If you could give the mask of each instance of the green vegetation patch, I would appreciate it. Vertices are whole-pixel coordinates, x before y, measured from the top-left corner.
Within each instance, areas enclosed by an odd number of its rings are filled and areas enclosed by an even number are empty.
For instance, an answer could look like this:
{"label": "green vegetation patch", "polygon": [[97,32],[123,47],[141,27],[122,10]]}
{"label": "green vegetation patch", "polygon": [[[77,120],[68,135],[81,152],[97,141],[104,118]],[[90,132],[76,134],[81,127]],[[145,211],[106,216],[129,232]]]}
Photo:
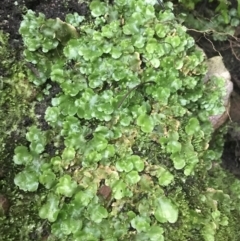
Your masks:
{"label": "green vegetation patch", "polygon": [[[130,240],[145,241],[214,240],[219,229],[224,233],[229,219],[225,209],[221,209],[221,204],[229,200],[226,194],[218,195],[217,187],[211,184],[207,176],[213,161],[219,158],[219,152],[208,149],[213,132],[208,116],[222,112],[222,105],[219,101],[224,94],[224,81],[220,79],[213,81],[207,87],[203,83],[203,78],[206,73],[203,53],[195,48],[194,39],[185,33],[187,29],[178,22],[173,13],[173,6],[169,1],[164,12],[155,10],[154,3],[140,0],[116,0],[113,5],[96,0],[91,2],[90,7],[93,22],[89,23],[82,17],[75,14],[68,14],[65,22],[55,19],[46,19],[43,14],[36,15],[33,11],[27,11],[19,31],[22,35],[25,46],[24,54],[25,60],[32,64],[35,71],[29,75],[29,80],[39,87],[50,79],[60,86],[61,92],[52,100],[45,113],[45,119],[50,126],[50,130],[42,130],[36,125],[31,126],[26,135],[27,144],[16,147],[13,162],[24,167],[15,177],[14,182],[21,190],[31,192],[38,191],[41,186],[45,191],[41,198],[42,204],[38,215],[52,226],[47,240],[102,240],[111,241]],[[51,155],[46,148],[49,144],[57,150]]]}

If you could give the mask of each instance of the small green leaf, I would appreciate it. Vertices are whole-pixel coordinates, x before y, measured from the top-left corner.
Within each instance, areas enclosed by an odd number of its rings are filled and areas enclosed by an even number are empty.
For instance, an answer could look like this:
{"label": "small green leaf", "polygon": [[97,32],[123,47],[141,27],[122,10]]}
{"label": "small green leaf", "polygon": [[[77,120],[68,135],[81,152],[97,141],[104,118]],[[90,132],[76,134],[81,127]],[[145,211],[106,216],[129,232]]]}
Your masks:
{"label": "small green leaf", "polygon": [[112,77],[114,81],[119,81],[123,79],[127,76],[127,72],[125,70],[118,68],[120,69],[117,69],[113,72]]}
{"label": "small green leaf", "polygon": [[27,147],[23,146],[19,146],[15,148],[14,152],[15,154],[13,158],[15,164],[21,165],[25,165],[30,164],[33,159],[33,157],[31,153],[29,152]]}
{"label": "small green leaf", "polygon": [[137,216],[131,220],[131,225],[135,230],[136,228],[137,232],[147,232],[149,230],[150,226],[150,222],[148,217]]}
{"label": "small green leaf", "polygon": [[167,105],[168,104],[168,100],[169,98],[171,93],[169,88],[157,87],[159,88],[155,88],[152,92],[152,96],[163,105]]}
{"label": "small green leaf", "polygon": [[154,58],[150,60],[151,65],[155,68],[158,68],[160,65],[160,60],[158,58]]}
{"label": "small green leaf", "polygon": [[155,31],[157,35],[159,38],[163,38],[168,34],[170,29],[169,30],[169,25],[160,23],[159,23],[155,25]]}
{"label": "small green leaf", "polygon": [[102,27],[102,36],[103,36],[107,38],[112,38],[113,37],[115,33],[114,33],[109,25],[106,25]]}
{"label": "small green leaf", "polygon": [[74,148],[72,147],[69,147],[65,148],[62,154],[62,158],[65,163],[70,163],[70,160],[71,162],[74,158],[76,153]]}
{"label": "small green leaf", "polygon": [[132,120],[132,117],[128,116],[124,116],[124,117],[120,119],[120,124],[123,126],[129,126]]}
{"label": "small green leaf", "polygon": [[94,62],[94,60],[98,59],[103,53],[103,51],[99,45],[100,45],[99,42],[95,41],[92,41],[90,46],[85,44],[79,46],[78,51],[79,55],[83,56],[83,57],[85,61],[89,61]]}
{"label": "small green leaf", "polygon": [[186,159],[188,164],[185,166],[184,170],[184,174],[187,176],[191,175],[194,170],[195,167],[198,162],[199,162],[198,155],[197,153],[193,151],[193,152],[186,153]]}
{"label": "small green leaf", "polygon": [[131,35],[138,34],[140,29],[139,28],[139,24],[135,21],[131,22],[129,22],[124,25],[123,28],[123,33],[126,35]]}
{"label": "small green leaf", "polygon": [[182,80],[181,80],[177,78],[176,77],[173,81],[172,79],[170,86],[171,92],[174,92],[178,90],[182,87]]}
{"label": "small green leaf", "polygon": [[62,159],[58,156],[56,156],[50,159],[52,160],[50,161],[53,167],[53,170],[57,172],[61,170],[62,170]]}
{"label": "small green leaf", "polygon": [[121,6],[121,7],[127,4],[127,0],[116,0],[115,3],[117,6]]}
{"label": "small green leaf", "polygon": [[95,151],[101,152],[102,151],[106,149],[108,145],[108,141],[104,135],[100,133],[95,133],[93,138],[89,144],[93,146],[94,146]]}
{"label": "small green leaf", "polygon": [[38,180],[38,174],[34,171],[25,169],[25,170],[17,174],[14,180],[15,185],[20,186],[18,187],[26,192],[29,191],[29,192],[33,192],[37,190],[38,188],[39,183]]}
{"label": "small green leaf", "polygon": [[84,166],[88,166],[98,162],[102,159],[102,154],[96,151],[92,150],[93,151],[90,151],[86,153],[85,152],[85,157],[82,163]]}
{"label": "small green leaf", "polygon": [[43,35],[47,38],[53,39],[54,37],[54,33],[55,35],[54,31],[55,30],[45,24],[41,26],[41,31]]}
{"label": "small green leaf", "polygon": [[179,133],[176,131],[169,131],[168,135],[168,139],[172,141],[178,141],[179,139]]}
{"label": "small green leaf", "polygon": [[177,35],[173,36],[167,36],[165,40],[164,41],[172,45],[173,48],[175,48],[179,46],[181,42],[181,40],[179,36]]}
{"label": "small green leaf", "polygon": [[163,186],[167,186],[173,181],[174,177],[169,171],[162,167],[161,166],[159,170],[158,168],[157,174],[159,185]]}
{"label": "small green leaf", "polygon": [[112,58],[117,59],[121,57],[122,53],[122,52],[119,48],[115,47],[113,47],[110,52],[112,57]]}
{"label": "small green leaf", "polygon": [[164,237],[163,235],[164,229],[162,227],[156,226],[151,226],[149,230],[147,232],[148,238],[149,236],[150,241],[164,241]]}
{"label": "small green leaf", "polygon": [[108,161],[109,158],[114,156],[115,154],[115,149],[114,145],[108,145],[106,149],[100,154],[102,154],[102,158],[105,159],[107,159]]}
{"label": "small green leaf", "polygon": [[118,200],[122,199],[125,195],[126,189],[126,184],[121,180],[117,180],[119,181],[116,181],[112,187],[113,197]]}
{"label": "small green leaf", "polygon": [[67,116],[64,122],[63,121],[63,126],[62,126],[63,128],[61,132],[61,135],[66,136],[68,136],[72,134],[76,134],[76,133],[80,134],[81,130],[80,123],[79,124],[79,119],[73,116]]}
{"label": "small green leaf", "polygon": [[68,217],[71,216],[66,213],[69,213],[73,210],[66,210],[66,211],[62,209],[59,214],[60,219],[59,217],[51,226],[51,233],[59,237],[63,236],[67,236],[71,234],[72,232],[73,234],[75,233],[82,229],[82,220],[76,219],[78,218]]}
{"label": "small green leaf", "polygon": [[152,27],[146,27],[144,31],[146,32],[144,32],[144,36],[146,36],[149,40],[149,38],[153,38],[153,37],[155,33]]}
{"label": "small green leaf", "polygon": [[138,48],[143,48],[145,44],[146,39],[141,35],[133,35],[132,40],[134,46]]}
{"label": "small green leaf", "polygon": [[129,171],[131,172],[127,173],[126,177],[126,181],[131,184],[135,184],[140,181],[141,177],[139,176],[137,171]]}
{"label": "small green leaf", "polygon": [[42,143],[39,141],[40,142],[34,141],[33,142],[32,141],[30,145],[30,149],[33,153],[34,152],[38,154],[40,154],[44,151],[45,147],[45,143]]}
{"label": "small green leaf", "polygon": [[89,190],[84,190],[86,191],[81,191],[77,192],[74,198],[75,202],[81,205],[82,206],[88,206],[88,205],[95,195]]}
{"label": "small green leaf", "polygon": [[64,95],[76,96],[82,88],[83,88],[84,84],[79,83],[72,80],[65,80],[62,84],[61,82],[61,87],[63,91],[66,94]]}
{"label": "small green leaf", "polygon": [[240,21],[239,20],[238,18],[232,18],[231,20],[231,24],[230,22],[231,26],[237,27],[238,26],[239,26]]}
{"label": "small green leaf", "polygon": [[146,48],[147,53],[152,54],[157,51],[159,43],[158,43],[156,39],[152,38],[154,39],[149,39],[147,43]]}
{"label": "small green leaf", "polygon": [[89,75],[89,86],[93,89],[98,88],[98,87],[102,86],[103,82],[101,78],[100,79],[98,75],[91,74],[93,75]]}
{"label": "small green leaf", "polygon": [[73,39],[69,40],[69,41],[65,47],[63,51],[64,55],[69,59],[77,59],[78,55],[79,57],[78,53],[78,49],[80,44],[79,43],[79,39]]}
{"label": "small green leaf", "polygon": [[185,162],[185,158],[183,154],[179,153],[174,153],[170,156],[173,161],[174,165],[174,168],[178,170],[182,169],[186,164]]}
{"label": "small green leaf", "polygon": [[175,117],[180,117],[184,116],[184,115],[186,112],[186,108],[183,107],[179,104],[175,104],[177,105],[171,106],[171,108],[172,112]]}
{"label": "small green leaf", "polygon": [[67,197],[71,197],[74,193],[77,187],[77,185],[76,181],[73,181],[71,177],[72,176],[66,175],[62,176],[59,180],[59,182],[56,187],[56,192],[57,194],[61,194]]}
{"label": "small green leaf", "polygon": [[188,122],[188,123],[185,128],[186,133],[189,135],[193,135],[199,131],[200,131],[200,125],[198,119],[193,117],[194,118],[191,118]]}
{"label": "small green leaf", "polygon": [[144,169],[144,162],[141,158],[141,157],[136,155],[132,155],[128,157],[127,156],[127,161],[132,162],[134,166],[134,170],[135,169],[139,172],[143,171]]}
{"label": "small green leaf", "polygon": [[91,220],[95,222],[96,223],[101,223],[102,219],[106,218],[108,217],[108,213],[106,209],[102,206],[98,205],[94,205],[89,211],[90,211],[90,216]]}
{"label": "small green leaf", "polygon": [[95,0],[90,3],[90,7],[91,13],[93,17],[98,17],[105,14],[107,11],[107,7],[105,2],[101,2],[97,0]]}
{"label": "small green leaf", "polygon": [[[178,70],[182,69],[183,65],[184,65],[184,63],[182,59],[178,59],[175,63],[175,65],[176,63],[175,68]],[[186,78],[185,81],[187,82]],[[194,79],[194,78],[193,77],[193,79]]]}
{"label": "small green leaf", "polygon": [[44,219],[48,219],[49,222],[55,222],[58,216],[59,210],[60,212],[59,205],[59,197],[55,196],[57,195],[49,194],[48,197],[46,204],[45,204],[40,208],[39,213],[40,218]]}
{"label": "small green leaf", "polygon": [[39,177],[39,182],[44,185],[47,189],[50,189],[53,185],[55,181],[56,177],[56,175],[50,170],[45,170]]}
{"label": "small green leaf", "polygon": [[134,46],[132,46],[132,44],[131,39],[123,39],[119,41],[119,46],[122,50],[123,52],[128,53],[134,53]]}
{"label": "small green leaf", "polygon": [[54,39],[44,39],[42,43],[42,50],[45,54],[46,53],[53,49],[57,48],[57,47],[59,44],[58,40]]}
{"label": "small green leaf", "polygon": [[26,135],[27,140],[31,142],[30,147],[31,151],[33,151],[39,154],[43,152],[46,144],[46,135],[44,131],[42,131],[35,126],[31,126],[29,129],[29,130]]}
{"label": "small green leaf", "polygon": [[214,222],[210,222],[207,224],[205,224],[202,230],[202,233],[205,241],[215,241],[215,236],[216,224]]}
{"label": "small green leaf", "polygon": [[45,136],[44,132],[40,130],[40,129],[35,126],[31,126],[28,131],[26,135],[26,139],[30,142],[35,142],[33,141],[44,143],[45,141]]}
{"label": "small green leaf", "polygon": [[159,15],[158,19],[162,22],[166,21],[170,21],[174,19],[175,19],[175,17],[173,13],[174,12],[166,11],[159,11]]}
{"label": "small green leaf", "polygon": [[133,168],[134,166],[132,162],[130,161],[128,160],[130,159],[121,159],[123,160],[118,160],[116,163],[116,169],[121,172],[130,172]]}
{"label": "small green leaf", "polygon": [[220,225],[224,226],[228,226],[229,224],[229,218],[226,216],[225,216],[221,218]]}
{"label": "small green leaf", "polygon": [[170,140],[167,144],[167,145],[166,149],[168,153],[176,153],[181,151],[181,143],[177,141],[173,140],[171,142]]}
{"label": "small green leaf", "polygon": [[154,122],[152,117],[148,115],[144,114],[141,114],[137,119],[137,125],[140,126],[142,131],[146,133],[151,133],[153,130],[154,126]]}
{"label": "small green leaf", "polygon": [[[61,112],[61,114],[65,115],[65,116],[69,115],[70,116],[74,116],[77,112],[78,108],[75,104],[74,102],[74,98],[69,97],[71,96],[64,95],[60,97],[62,97],[62,98],[59,108]],[[61,122],[61,118],[58,119],[59,124],[59,126]]]}
{"label": "small green leaf", "polygon": [[86,18],[83,16],[78,15],[78,13],[74,12],[76,13],[70,14],[70,13],[66,15],[65,19],[67,23],[68,23],[75,27],[79,27],[80,23]]}
{"label": "small green leaf", "polygon": [[157,206],[155,211],[154,214],[155,218],[160,222],[163,223],[167,222],[167,221],[171,223],[175,223],[176,222],[178,218],[178,214],[179,212],[177,206],[169,199],[163,196],[163,197],[158,198],[157,202]]}

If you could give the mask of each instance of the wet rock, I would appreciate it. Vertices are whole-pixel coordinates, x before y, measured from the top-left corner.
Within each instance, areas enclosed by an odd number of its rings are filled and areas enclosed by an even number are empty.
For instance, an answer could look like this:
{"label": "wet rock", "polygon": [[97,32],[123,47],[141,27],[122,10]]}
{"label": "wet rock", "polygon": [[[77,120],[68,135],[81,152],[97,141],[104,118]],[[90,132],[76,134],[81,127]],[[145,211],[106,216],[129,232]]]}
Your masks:
{"label": "wet rock", "polygon": [[217,56],[211,58],[207,60],[208,71],[204,79],[205,83],[211,80],[209,79],[214,76],[217,77],[223,78],[225,81],[226,94],[223,99],[223,104],[226,110],[222,113],[217,115],[211,116],[209,118],[215,130],[216,129],[217,129],[225,123],[229,117],[230,103],[230,97],[233,90],[233,84],[231,80],[231,76],[229,72],[226,68],[224,64],[221,56]]}

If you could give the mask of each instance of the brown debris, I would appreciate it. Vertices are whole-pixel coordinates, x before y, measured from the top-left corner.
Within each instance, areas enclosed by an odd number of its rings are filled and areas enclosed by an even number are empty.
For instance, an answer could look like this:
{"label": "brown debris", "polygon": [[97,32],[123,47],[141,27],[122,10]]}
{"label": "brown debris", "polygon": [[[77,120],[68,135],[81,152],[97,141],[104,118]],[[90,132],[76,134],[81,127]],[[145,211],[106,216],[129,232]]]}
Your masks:
{"label": "brown debris", "polygon": [[104,185],[100,187],[98,191],[98,195],[102,196],[105,200],[107,200],[111,197],[111,193],[112,191],[110,187],[105,185]]}

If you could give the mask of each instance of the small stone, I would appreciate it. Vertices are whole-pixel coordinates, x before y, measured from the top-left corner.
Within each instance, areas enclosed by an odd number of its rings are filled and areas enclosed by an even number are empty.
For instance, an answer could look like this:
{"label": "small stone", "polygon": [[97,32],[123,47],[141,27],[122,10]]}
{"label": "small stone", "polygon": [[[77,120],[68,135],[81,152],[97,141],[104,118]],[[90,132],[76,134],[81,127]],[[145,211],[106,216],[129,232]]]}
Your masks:
{"label": "small stone", "polygon": [[104,185],[100,187],[98,191],[99,196],[100,195],[105,199],[109,199],[111,195],[112,190],[111,189],[109,186]]}
{"label": "small stone", "polygon": [[233,84],[231,81],[231,77],[230,73],[226,68],[224,64],[221,56],[216,56],[207,60],[208,71],[204,79],[204,83],[208,82],[212,76],[223,78],[225,80],[225,84],[226,94],[222,99],[223,103],[224,108],[225,106],[225,110],[224,112],[217,115],[211,116],[209,118],[215,130],[217,129],[225,123],[229,117],[230,103],[230,97],[233,91]]}

